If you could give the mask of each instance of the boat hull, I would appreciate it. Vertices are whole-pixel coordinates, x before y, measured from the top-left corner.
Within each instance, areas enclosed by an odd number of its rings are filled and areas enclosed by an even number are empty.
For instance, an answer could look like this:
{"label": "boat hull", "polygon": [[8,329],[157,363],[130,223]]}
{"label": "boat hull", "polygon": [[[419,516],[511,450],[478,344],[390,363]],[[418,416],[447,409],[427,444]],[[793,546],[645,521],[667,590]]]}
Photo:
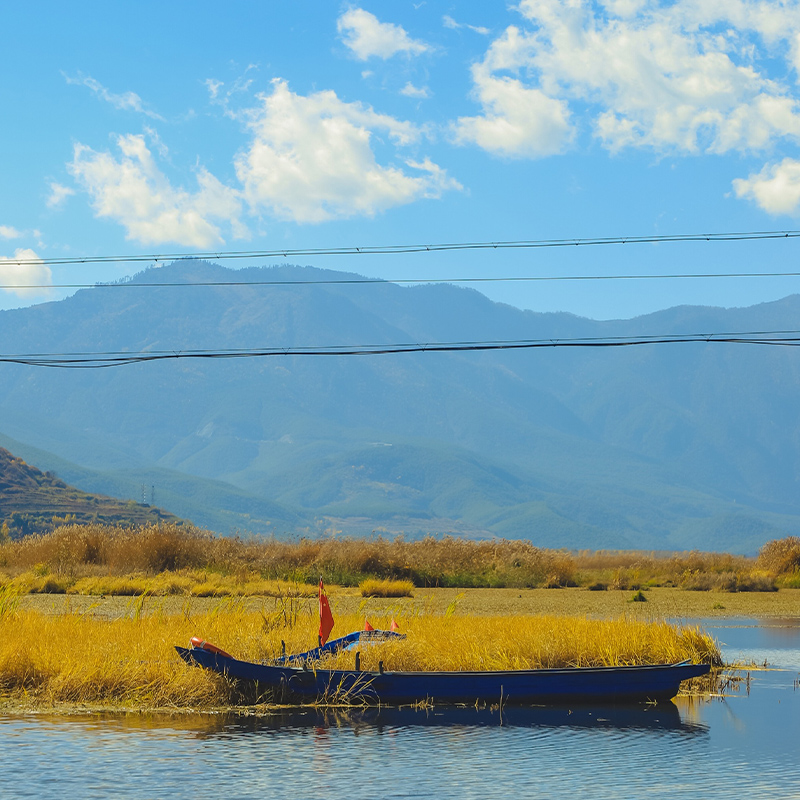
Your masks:
{"label": "boat hull", "polygon": [[570,703],[626,703],[667,701],[676,695],[682,681],[709,673],[710,666],[701,664],[668,664],[639,666],[466,672],[375,672],[348,670],[307,669],[242,661],[199,649],[176,647],[178,654],[188,663],[203,667],[242,681],[255,682],[259,693],[269,693],[276,702],[360,702],[398,705],[419,702],[450,704],[497,703],[516,705],[546,705]]}

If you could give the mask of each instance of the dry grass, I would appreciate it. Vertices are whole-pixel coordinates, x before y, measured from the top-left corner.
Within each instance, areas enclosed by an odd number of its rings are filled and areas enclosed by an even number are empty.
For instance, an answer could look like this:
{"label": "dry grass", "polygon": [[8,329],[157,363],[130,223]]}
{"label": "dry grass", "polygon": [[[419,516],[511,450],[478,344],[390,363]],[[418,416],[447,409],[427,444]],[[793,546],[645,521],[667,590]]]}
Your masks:
{"label": "dry grass", "polygon": [[574,555],[579,584],[595,589],[632,590],[654,587],[674,587],[697,591],[774,591],[777,574],[765,568],[760,560],[723,553],[705,553],[697,551],[678,553],[650,553],[639,551],[582,551]]}
{"label": "dry grass", "polygon": [[219,537],[191,527],[166,524],[127,528],[98,525],[65,525],[51,533],[0,544],[0,583],[13,579],[26,591],[48,593],[85,592],[107,594],[111,592],[209,595],[273,594],[271,586],[275,581],[312,587],[321,576],[327,584],[355,587],[366,581],[407,581],[417,587],[558,588],[578,585],[597,589],[636,590],[654,587],[674,587],[702,591],[773,591],[779,586],[800,586],[800,538],[789,537],[766,544],[757,559],[718,553],[576,552],[541,549],[526,541],[468,541],[449,537],[408,542],[403,540],[330,538],[287,541]]}
{"label": "dry grass", "polygon": [[360,593],[364,597],[398,598],[402,597],[413,597],[414,593],[414,584],[410,581],[404,580],[369,579],[362,582],[359,586]]}
{"label": "dry grass", "polygon": [[[186,644],[193,635],[214,642],[239,658],[257,661],[279,655],[283,639],[289,652],[301,652],[314,644],[318,620],[312,604],[295,597],[261,601],[261,610],[249,610],[241,600],[223,599],[211,610],[195,615],[188,599],[180,613],[164,613],[164,600],[142,597],[129,600],[125,615],[109,621],[84,613],[45,614],[19,608],[12,589],[0,590],[0,699],[36,708],[65,703],[144,708],[166,707],[205,708],[234,704],[241,700],[236,687],[221,676],[185,665],[174,651],[173,644]],[[362,650],[362,668],[375,670],[381,659],[386,669],[447,670],[499,669],[651,663],[688,659],[718,663],[721,658],[713,640],[695,628],[624,618],[600,621],[577,617],[535,616],[463,616],[453,612],[441,614],[415,613],[398,619],[408,639]],[[336,635],[360,628],[364,619],[362,610],[336,616]],[[345,652],[323,665],[352,668],[354,655]],[[388,627],[390,616],[371,615],[376,627]]]}
{"label": "dry grass", "polygon": [[0,566],[13,576],[28,571],[41,577],[54,576],[62,587],[71,579],[101,575],[154,574],[200,568],[227,577],[244,571],[257,573],[262,579],[314,584],[320,576],[328,583],[357,587],[366,578],[409,580],[416,586],[565,586],[574,584],[574,567],[568,552],[543,550],[523,541],[470,542],[449,537],[439,540],[432,538],[410,543],[402,540],[304,539],[295,542],[261,539],[226,538],[183,526],[165,524],[121,529],[97,525],[68,525],[46,534],[0,544]]}
{"label": "dry grass", "polygon": [[[198,670],[187,670],[171,649],[175,641],[184,641],[189,622],[179,617],[164,618],[156,615],[137,618],[118,619],[112,625],[79,615],[46,616],[33,612],[20,612],[0,618],[0,696],[35,707],[64,703],[97,703],[138,708],[169,707],[209,707],[230,702],[230,688],[225,681]],[[212,635],[215,631],[215,620],[211,618],[202,622]]]}
{"label": "dry grass", "polygon": [[22,593],[39,594],[59,594],[99,596],[133,596],[148,595],[161,596],[180,595],[200,597],[250,596],[255,597],[281,597],[291,594],[310,597],[316,595],[318,587],[307,584],[288,583],[280,580],[264,580],[256,573],[239,572],[235,575],[224,575],[203,570],[182,570],[174,573],[168,571],[152,575],[137,572],[124,575],[101,575],[82,577],[58,575],[41,575],[34,571],[24,572],[6,581],[6,585]]}
{"label": "dry grass", "polygon": [[800,537],[786,537],[786,538],[769,542],[761,549],[758,559],[758,566],[768,574],[778,578],[781,585],[793,588],[800,588]]}
{"label": "dry grass", "polygon": [[[628,665],[654,663],[673,663],[687,658],[699,662],[721,664],[721,657],[713,640],[694,627],[678,628],[663,622],[649,622],[624,618],[600,621],[577,617],[444,617],[401,620],[401,629],[409,634],[407,640],[389,642],[379,648],[363,648],[361,656],[362,668],[377,671],[379,659],[387,670],[498,670]],[[330,660],[330,665],[352,669],[353,653],[344,653]]]}

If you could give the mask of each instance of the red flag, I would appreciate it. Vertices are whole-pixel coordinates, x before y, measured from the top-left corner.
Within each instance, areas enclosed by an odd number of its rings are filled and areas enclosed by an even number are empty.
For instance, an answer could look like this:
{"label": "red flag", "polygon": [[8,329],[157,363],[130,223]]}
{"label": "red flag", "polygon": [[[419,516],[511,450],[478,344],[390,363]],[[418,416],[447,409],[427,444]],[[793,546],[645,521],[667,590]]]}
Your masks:
{"label": "red flag", "polygon": [[392,618],[390,628],[391,631],[397,632],[399,631],[399,627],[397,623],[394,618]]}
{"label": "red flag", "polygon": [[320,614],[319,641],[320,646],[324,645],[327,641],[330,634],[334,626],[334,622],[327,597],[324,591],[322,579],[320,577],[319,586],[319,610]]}
{"label": "red flag", "polygon": [[374,627],[370,624],[368,620],[365,618],[364,630],[367,631],[373,631]]}

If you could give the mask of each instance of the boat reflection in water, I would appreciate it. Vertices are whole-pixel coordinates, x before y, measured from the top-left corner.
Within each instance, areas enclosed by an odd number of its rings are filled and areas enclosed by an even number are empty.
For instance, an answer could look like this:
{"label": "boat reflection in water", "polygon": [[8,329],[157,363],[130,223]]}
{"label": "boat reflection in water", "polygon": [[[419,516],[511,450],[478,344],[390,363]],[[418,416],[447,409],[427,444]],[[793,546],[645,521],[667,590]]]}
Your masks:
{"label": "boat reflection in water", "polygon": [[628,706],[524,707],[482,707],[444,706],[430,708],[408,707],[320,708],[290,708],[249,715],[233,715],[218,719],[219,727],[213,732],[205,726],[204,734],[287,730],[294,729],[351,729],[355,732],[361,731],[421,727],[479,727],[609,729],[647,731],[677,731],[689,735],[708,734],[708,726],[694,722],[685,722],[674,703],[668,702],[650,706],[632,705]]}

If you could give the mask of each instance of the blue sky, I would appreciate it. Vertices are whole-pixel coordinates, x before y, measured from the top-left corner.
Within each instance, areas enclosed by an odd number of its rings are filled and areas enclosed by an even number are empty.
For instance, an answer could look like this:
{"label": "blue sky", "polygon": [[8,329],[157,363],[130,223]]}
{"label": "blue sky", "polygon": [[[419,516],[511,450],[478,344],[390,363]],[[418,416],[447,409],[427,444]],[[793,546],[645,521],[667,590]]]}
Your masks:
{"label": "blue sky", "polygon": [[[497,2],[251,2],[23,3],[2,3],[0,175],[0,309],[64,297],[64,291],[14,289],[18,284],[110,281],[139,270],[131,265],[48,266],[35,260],[71,256],[538,239],[788,229],[800,228],[800,3],[698,0],[661,3],[642,0],[524,0],[515,6]],[[619,246],[555,250],[300,258],[297,263],[348,270],[386,279],[795,270],[799,241]],[[681,303],[745,306],[798,291],[797,279],[766,278],[675,281],[496,283],[480,286],[489,297],[536,311],[564,310],[596,318],[628,317]]]}

